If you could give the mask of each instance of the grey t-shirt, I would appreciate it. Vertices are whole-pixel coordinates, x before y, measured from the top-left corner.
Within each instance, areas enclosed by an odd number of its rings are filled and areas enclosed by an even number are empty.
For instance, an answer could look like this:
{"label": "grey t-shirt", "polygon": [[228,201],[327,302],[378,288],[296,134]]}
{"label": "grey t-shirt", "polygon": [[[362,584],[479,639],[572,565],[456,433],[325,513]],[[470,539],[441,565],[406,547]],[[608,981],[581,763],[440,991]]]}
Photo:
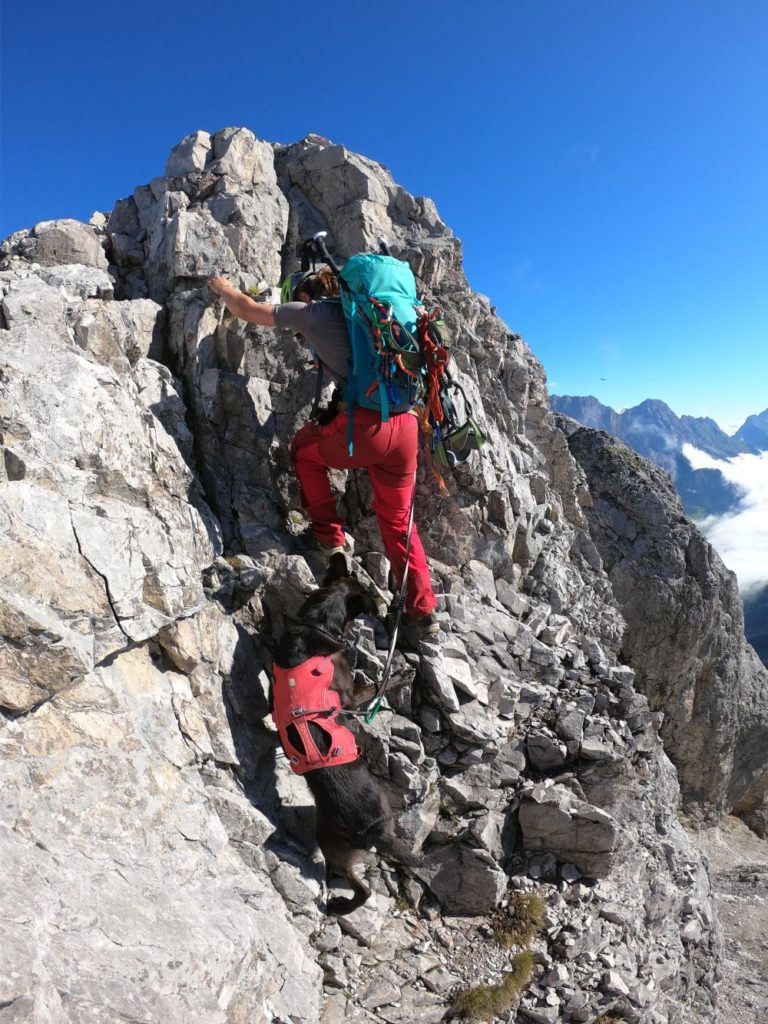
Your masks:
{"label": "grey t-shirt", "polygon": [[302,335],[335,380],[340,381],[346,380],[349,374],[349,361],[351,357],[351,347],[345,319],[339,301],[321,300],[309,303],[291,302],[274,306],[275,321],[279,327],[290,329]]}

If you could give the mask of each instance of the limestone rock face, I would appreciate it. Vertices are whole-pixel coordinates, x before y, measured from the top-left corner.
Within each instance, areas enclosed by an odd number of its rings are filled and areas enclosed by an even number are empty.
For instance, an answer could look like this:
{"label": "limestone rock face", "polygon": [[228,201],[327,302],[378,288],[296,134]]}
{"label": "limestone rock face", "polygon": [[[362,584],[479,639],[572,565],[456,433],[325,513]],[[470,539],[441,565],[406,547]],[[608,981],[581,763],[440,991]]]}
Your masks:
{"label": "limestone rock face", "polygon": [[246,287],[259,287],[278,278],[287,218],[287,203],[277,184],[272,148],[245,128],[225,129],[212,136],[200,131],[186,138],[171,152],[165,176],[137,189],[132,197],[118,202],[108,218],[107,229],[111,258],[121,272],[122,294],[131,297],[148,297],[164,303],[180,286],[199,287],[210,275],[223,274],[241,278]]}
{"label": "limestone rock face", "polygon": [[[48,238],[41,227],[8,238],[0,253],[1,552],[7,568],[0,583],[0,753],[4,800],[0,828],[6,898],[0,941],[9,968],[0,977],[1,1019],[79,1024],[142,1020],[152,1024],[443,1020],[457,987],[501,975],[515,952],[494,945],[490,920],[509,912],[517,895],[537,893],[546,905],[546,926],[536,942],[536,978],[509,1020],[593,1020],[610,1013],[637,1024],[710,1020],[720,944],[706,870],[677,821],[680,793],[658,735],[659,722],[620,656],[626,628],[595,538],[586,532],[590,488],[549,412],[544,372],[525,344],[466,283],[459,246],[430,200],[408,196],[383,166],[314,135],[292,146],[270,146],[243,128],[188,135],[171,153],[165,174],[116,202],[109,215]],[[374,897],[348,918],[328,919],[322,858],[313,842],[314,810],[305,781],[289,770],[269,715],[270,664],[279,633],[324,571],[307,538],[289,455],[290,439],[309,413],[315,387],[304,346],[292,334],[245,325],[224,314],[204,283],[215,272],[267,297],[295,265],[298,242],[322,227],[340,257],[375,245],[379,233],[413,267],[426,300],[444,307],[456,369],[490,444],[447,478],[444,499],[426,463],[417,472],[416,513],[433,572],[442,635],[393,661],[398,686],[373,722],[355,724],[363,754],[391,798],[398,833],[424,860],[408,872],[376,859],[367,871]],[[394,597],[363,471],[333,477],[355,546],[354,572],[385,602]],[[382,625],[367,619],[350,630],[348,655],[356,674],[376,680],[383,669]]]}
{"label": "limestone rock face", "polygon": [[607,434],[563,422],[567,429],[569,444],[588,480],[592,504],[587,511],[591,535],[601,554],[627,624],[622,651],[635,671],[637,687],[646,694],[653,709],[663,711],[662,738],[679,774],[687,812],[693,817],[714,819],[734,809],[763,834],[768,826],[768,672],[744,638],[743,610],[734,576],[684,513],[667,475]]}
{"label": "limestone rock face", "polygon": [[[0,358],[5,480],[0,496],[6,528],[0,538],[3,559],[10,569],[0,585],[0,620],[5,638],[0,689],[8,688],[8,707],[23,711],[51,695],[128,643],[152,638],[160,627],[193,610],[203,598],[200,572],[220,550],[215,527],[201,501],[202,515],[189,500],[196,484],[176,445],[152,411],[129,371],[134,348],[120,349],[128,332],[109,331],[109,342],[83,354],[68,323],[82,323],[88,300],[72,300],[32,275],[10,283],[2,304],[11,325],[4,333]],[[42,299],[23,307],[16,302],[19,291]],[[160,376],[166,371],[146,361],[142,374]],[[141,323],[145,306],[132,317],[128,303],[122,304],[130,322]],[[100,318],[110,322],[111,303]],[[142,346],[139,331],[129,345]]]}
{"label": "limestone rock face", "polygon": [[97,668],[27,720],[8,723],[0,739],[4,808],[0,842],[4,863],[14,870],[4,898],[3,973],[0,990],[5,1020],[165,1020],[223,1024],[233,1020],[273,1020],[284,1014],[307,1022],[318,1020],[321,973],[305,940],[287,920],[282,901],[269,882],[245,867],[222,824],[217,797],[204,772],[195,768],[196,753],[179,708],[196,705],[188,677],[159,668],[149,649],[140,647],[120,655],[107,668]]}

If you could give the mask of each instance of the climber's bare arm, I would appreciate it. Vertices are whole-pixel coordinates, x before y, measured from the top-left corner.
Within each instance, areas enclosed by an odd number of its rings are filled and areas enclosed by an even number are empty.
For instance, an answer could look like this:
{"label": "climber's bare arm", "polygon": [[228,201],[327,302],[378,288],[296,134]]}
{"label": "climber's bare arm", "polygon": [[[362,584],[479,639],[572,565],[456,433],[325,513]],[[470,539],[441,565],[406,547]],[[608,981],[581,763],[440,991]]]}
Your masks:
{"label": "climber's bare arm", "polygon": [[256,325],[272,327],[276,326],[273,304],[257,302],[233,287],[225,277],[216,277],[209,280],[208,285],[211,291],[222,298],[227,309],[233,314],[239,318]]}

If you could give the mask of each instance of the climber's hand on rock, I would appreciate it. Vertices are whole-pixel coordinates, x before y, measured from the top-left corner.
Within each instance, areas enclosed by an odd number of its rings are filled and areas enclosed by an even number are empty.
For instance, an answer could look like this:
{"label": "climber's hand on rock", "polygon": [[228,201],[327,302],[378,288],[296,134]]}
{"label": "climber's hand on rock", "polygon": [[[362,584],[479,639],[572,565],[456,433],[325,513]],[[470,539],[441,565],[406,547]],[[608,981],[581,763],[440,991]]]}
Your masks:
{"label": "climber's hand on rock", "polygon": [[235,290],[228,280],[222,276],[209,279],[208,284],[209,289],[216,295],[224,296],[227,293],[231,293]]}

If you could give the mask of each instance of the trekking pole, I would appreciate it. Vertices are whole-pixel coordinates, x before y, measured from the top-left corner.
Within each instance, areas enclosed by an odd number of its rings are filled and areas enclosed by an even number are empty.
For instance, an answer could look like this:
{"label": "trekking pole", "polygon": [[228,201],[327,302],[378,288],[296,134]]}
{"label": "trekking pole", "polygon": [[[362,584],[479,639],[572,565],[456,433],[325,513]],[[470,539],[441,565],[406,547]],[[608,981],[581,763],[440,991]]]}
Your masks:
{"label": "trekking pole", "polygon": [[303,273],[310,269],[310,261],[312,264],[312,270],[315,271],[316,244],[314,239],[307,239],[303,244],[301,250],[301,259],[300,268]]}
{"label": "trekking pole", "polygon": [[381,254],[388,256],[391,256],[390,248],[386,239],[382,236],[378,236],[377,240]]}
{"label": "trekking pole", "polygon": [[406,547],[405,564],[398,599],[398,607],[385,665],[376,695],[372,704],[365,716],[365,722],[369,725],[378,712],[385,694],[394,656],[398,632],[403,609],[409,568],[409,559],[414,517],[416,490],[416,479],[414,473],[414,484],[406,540]]}
{"label": "trekking pole", "polygon": [[313,236],[312,240],[323,259],[331,268],[336,274],[340,273],[341,268],[328,251],[325,241],[328,231],[319,231]]}

